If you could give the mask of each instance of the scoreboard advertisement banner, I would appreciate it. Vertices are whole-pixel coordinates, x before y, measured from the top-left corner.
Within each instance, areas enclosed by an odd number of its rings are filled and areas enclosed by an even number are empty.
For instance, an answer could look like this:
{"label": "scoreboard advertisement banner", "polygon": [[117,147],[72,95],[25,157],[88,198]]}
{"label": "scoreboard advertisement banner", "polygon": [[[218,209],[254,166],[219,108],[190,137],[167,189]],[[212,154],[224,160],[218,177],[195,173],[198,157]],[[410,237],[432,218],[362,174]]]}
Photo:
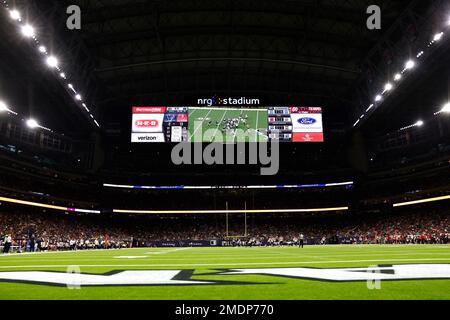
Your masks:
{"label": "scoreboard advertisement banner", "polygon": [[268,136],[270,140],[277,140],[281,142],[324,142],[322,112],[322,108],[318,107],[292,107],[268,107]]}
{"label": "scoreboard advertisement banner", "polygon": [[133,114],[133,126],[132,130],[136,133],[158,133],[162,132],[164,119],[164,114]]}
{"label": "scoreboard advertisement banner", "polygon": [[[251,109],[247,107],[236,107],[232,108],[216,107],[158,106],[135,106],[132,110],[132,133],[131,142],[136,143],[173,143],[199,141],[207,143],[211,142],[211,135],[207,138],[207,131],[213,131],[214,136],[221,134],[225,137],[230,137],[237,139],[239,135],[246,135],[251,133],[257,140],[244,140],[251,142],[275,141],[282,142],[311,143],[324,142],[322,108],[314,107],[279,106]],[[203,133],[199,139],[193,139],[194,135]]]}
{"label": "scoreboard advertisement banner", "polygon": [[188,141],[188,136],[187,132],[188,128],[188,107],[156,107],[151,106],[147,107],[133,107],[132,122],[132,143],[156,143],[171,142],[175,143]]}

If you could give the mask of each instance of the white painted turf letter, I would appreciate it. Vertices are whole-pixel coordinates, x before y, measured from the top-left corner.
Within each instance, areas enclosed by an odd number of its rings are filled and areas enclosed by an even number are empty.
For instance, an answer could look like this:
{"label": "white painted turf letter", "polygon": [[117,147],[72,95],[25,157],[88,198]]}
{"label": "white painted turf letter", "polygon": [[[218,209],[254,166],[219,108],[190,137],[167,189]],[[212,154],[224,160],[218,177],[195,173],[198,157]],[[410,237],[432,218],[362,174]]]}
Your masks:
{"label": "white painted turf letter", "polygon": [[[378,289],[382,287],[378,284],[382,281],[417,280],[450,279],[450,264],[410,264],[406,265],[380,266],[357,268],[331,268],[327,269],[307,268],[273,268],[251,269],[234,269],[226,270],[210,275],[251,275],[255,274],[262,275],[337,282],[364,281],[370,282],[370,289]],[[87,286],[122,286],[145,285],[220,285],[225,283],[214,280],[191,280],[192,273],[187,274],[182,270],[140,270],[118,271],[114,273],[101,275],[95,274],[85,274],[79,273],[79,267],[73,266],[68,268],[68,272],[34,271],[0,272],[0,281],[11,282],[25,282],[61,286],[66,286],[71,289]]]}
{"label": "white painted turf letter", "polygon": [[223,272],[222,275],[237,275],[256,274],[316,280],[344,282],[349,281],[378,281],[385,280],[385,281],[408,280],[450,279],[450,264],[412,264],[408,265],[381,266],[361,268],[336,268],[326,269],[304,268],[279,268],[257,269],[237,269]]}
{"label": "white painted turf letter", "polygon": [[124,271],[109,275],[85,274],[43,271],[4,272],[0,272],[0,280],[12,282],[23,282],[38,283],[50,285],[66,286],[71,289],[82,286],[123,286],[128,285],[130,286],[137,285],[197,285],[214,284],[214,282],[199,281],[191,280],[175,280],[183,270],[144,270],[138,271]]}

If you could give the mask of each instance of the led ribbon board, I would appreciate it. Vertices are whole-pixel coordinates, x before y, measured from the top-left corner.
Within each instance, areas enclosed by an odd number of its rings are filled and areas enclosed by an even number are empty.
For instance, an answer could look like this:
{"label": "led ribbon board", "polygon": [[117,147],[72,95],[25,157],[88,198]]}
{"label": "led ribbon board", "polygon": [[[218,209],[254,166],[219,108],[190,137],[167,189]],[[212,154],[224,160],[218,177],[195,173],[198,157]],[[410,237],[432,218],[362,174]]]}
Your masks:
{"label": "led ribbon board", "polygon": [[66,207],[51,205],[35,202],[21,200],[3,197],[0,197],[0,202],[2,201],[4,202],[17,204],[26,206],[30,206],[44,208],[55,210],[72,212],[89,213],[100,213],[100,211],[98,210],[90,210],[74,208],[70,208]]}
{"label": "led ribbon board", "polygon": [[439,201],[450,200],[450,195],[446,195],[448,196],[434,197],[436,198],[430,198],[419,200],[406,202],[393,204],[393,207],[398,207],[409,206],[413,205],[426,203]]}
{"label": "led ribbon board", "polygon": [[164,211],[150,210],[137,210],[115,209],[112,211],[115,213],[121,213],[144,214],[225,214],[229,213],[234,214],[245,213],[266,214],[275,213],[303,213],[324,212],[345,211],[349,210],[349,207],[332,207],[328,208],[302,209],[275,209],[253,210],[168,210]]}
{"label": "led ribbon board", "polygon": [[139,189],[162,190],[198,190],[221,189],[295,189],[318,188],[323,188],[343,186],[353,186],[353,182],[343,182],[341,183],[315,184],[295,185],[260,185],[238,186],[182,186],[184,185],[176,186],[147,186],[131,185],[109,184],[103,184],[104,187],[114,188],[133,189]]}

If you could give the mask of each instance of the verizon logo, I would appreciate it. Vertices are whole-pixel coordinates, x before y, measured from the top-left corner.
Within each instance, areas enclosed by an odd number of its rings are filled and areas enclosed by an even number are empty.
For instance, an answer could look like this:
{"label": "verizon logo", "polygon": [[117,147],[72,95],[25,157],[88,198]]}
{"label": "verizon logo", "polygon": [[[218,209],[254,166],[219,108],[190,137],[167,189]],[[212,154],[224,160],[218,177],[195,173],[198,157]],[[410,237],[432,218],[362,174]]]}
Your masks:
{"label": "verizon logo", "polygon": [[157,139],[157,137],[153,136],[141,136],[137,138],[138,140],[143,141],[156,141]]}

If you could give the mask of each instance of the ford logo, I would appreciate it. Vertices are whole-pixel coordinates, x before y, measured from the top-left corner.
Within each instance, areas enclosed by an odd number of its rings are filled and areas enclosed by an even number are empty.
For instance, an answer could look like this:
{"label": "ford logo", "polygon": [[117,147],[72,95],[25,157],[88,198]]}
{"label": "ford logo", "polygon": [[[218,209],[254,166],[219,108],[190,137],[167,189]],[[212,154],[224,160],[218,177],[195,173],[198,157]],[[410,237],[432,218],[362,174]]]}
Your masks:
{"label": "ford logo", "polygon": [[308,117],[304,118],[300,118],[297,122],[303,125],[311,125],[316,123],[317,121],[317,120],[313,118],[309,118]]}

